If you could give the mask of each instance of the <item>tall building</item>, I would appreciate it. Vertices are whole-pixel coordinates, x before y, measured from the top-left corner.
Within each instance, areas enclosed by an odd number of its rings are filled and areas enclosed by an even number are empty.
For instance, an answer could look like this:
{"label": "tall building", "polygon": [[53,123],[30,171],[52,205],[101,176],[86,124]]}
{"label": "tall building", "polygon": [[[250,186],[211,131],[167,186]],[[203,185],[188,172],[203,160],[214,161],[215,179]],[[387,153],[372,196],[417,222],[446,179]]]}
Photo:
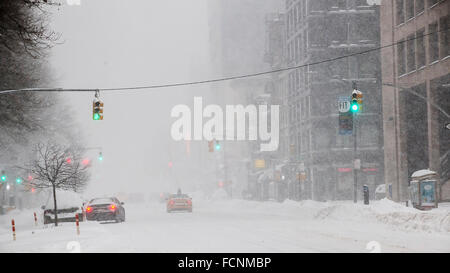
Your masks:
{"label": "tall building", "polygon": [[[305,66],[282,74],[286,90],[283,100],[287,103],[288,135],[289,145],[284,146],[288,153],[289,165],[295,167],[286,173],[289,184],[296,183],[298,170],[306,170],[306,181],[300,183],[301,197],[319,200],[353,199],[353,139],[351,135],[339,135],[339,128],[337,99],[341,96],[351,96],[353,82],[357,83],[357,88],[363,92],[364,100],[362,112],[358,114],[357,131],[357,145],[356,158],[361,159],[361,168],[357,173],[357,192],[361,196],[363,184],[367,184],[372,192],[384,181],[383,142],[381,111],[381,65],[378,51],[362,54],[357,53],[376,48],[380,45],[379,22],[380,14],[379,5],[369,5],[367,0],[328,1],[324,0],[285,0],[286,66]],[[334,61],[320,62],[334,58],[339,58]],[[352,54],[352,57],[342,58],[338,57]]]}
{"label": "tall building", "polygon": [[[280,0],[208,0],[211,67],[211,78],[217,78],[248,74],[264,71],[269,69],[268,65],[264,63],[265,43],[265,31],[264,22],[266,13],[276,10],[282,6]],[[207,99],[212,103],[220,105],[245,105],[254,103],[254,97],[265,92],[269,77],[255,77],[224,82],[211,85],[211,92]],[[223,162],[218,161],[218,165],[225,166],[226,173],[220,178],[232,180],[233,196],[239,196],[242,191],[248,188],[247,178],[252,165],[250,161],[251,155],[251,147],[254,143],[246,141],[224,141]]]}
{"label": "tall building", "polygon": [[396,44],[382,50],[383,110],[383,118],[385,153],[385,176],[387,183],[392,183],[392,199],[400,201],[407,200],[408,196],[407,189],[411,175],[416,170],[428,168],[440,174],[441,178],[441,186],[438,190],[443,199],[450,199],[450,184],[449,180],[450,164],[449,156],[450,146],[450,130],[445,128],[445,124],[450,122],[450,17],[450,1],[426,0],[394,0],[381,2],[381,40],[383,45]]}

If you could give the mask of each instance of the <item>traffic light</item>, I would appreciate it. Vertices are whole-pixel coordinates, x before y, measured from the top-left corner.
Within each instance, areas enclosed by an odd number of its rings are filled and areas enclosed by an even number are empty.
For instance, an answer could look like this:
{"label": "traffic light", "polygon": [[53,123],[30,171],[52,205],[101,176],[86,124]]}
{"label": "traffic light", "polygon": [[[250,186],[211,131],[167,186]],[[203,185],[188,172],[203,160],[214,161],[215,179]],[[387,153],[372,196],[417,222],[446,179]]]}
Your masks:
{"label": "traffic light", "polygon": [[352,97],[350,107],[351,112],[356,113],[359,111],[358,97],[358,93],[356,92],[359,92],[355,89],[352,93]]}
{"label": "traffic light", "polygon": [[208,141],[209,152],[214,152],[214,145],[213,141]]}
{"label": "traffic light", "polygon": [[350,108],[351,112],[356,113],[361,111],[362,110],[363,96],[362,92],[356,89],[354,89],[352,93],[352,96]]}
{"label": "traffic light", "polygon": [[221,148],[221,146],[219,142],[219,141],[216,140],[215,148],[218,152]]}
{"label": "traffic light", "polygon": [[93,120],[103,120],[103,104],[100,100],[96,99],[98,100],[94,100],[93,105]]}
{"label": "traffic light", "polygon": [[22,179],[21,177],[17,177],[16,179],[16,183],[19,184],[21,184],[23,180]]}
{"label": "traffic light", "polygon": [[98,160],[101,161],[103,160],[103,157],[102,152],[99,152]]}
{"label": "traffic light", "polygon": [[5,182],[7,179],[7,177],[4,170],[3,172],[2,170],[0,178],[1,182]]}

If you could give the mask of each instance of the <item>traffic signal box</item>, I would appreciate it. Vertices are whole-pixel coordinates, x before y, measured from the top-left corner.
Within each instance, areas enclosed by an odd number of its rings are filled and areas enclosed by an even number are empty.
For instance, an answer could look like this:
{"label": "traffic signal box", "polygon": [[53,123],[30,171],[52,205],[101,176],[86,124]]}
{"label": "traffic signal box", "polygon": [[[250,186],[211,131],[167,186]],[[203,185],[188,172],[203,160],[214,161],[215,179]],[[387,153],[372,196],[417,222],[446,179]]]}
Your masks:
{"label": "traffic signal box", "polygon": [[93,120],[103,120],[103,103],[99,100],[97,100],[93,102]]}
{"label": "traffic signal box", "polygon": [[350,107],[350,111],[354,113],[356,113],[361,112],[362,108],[363,98],[363,93],[357,90],[352,91],[352,95]]}

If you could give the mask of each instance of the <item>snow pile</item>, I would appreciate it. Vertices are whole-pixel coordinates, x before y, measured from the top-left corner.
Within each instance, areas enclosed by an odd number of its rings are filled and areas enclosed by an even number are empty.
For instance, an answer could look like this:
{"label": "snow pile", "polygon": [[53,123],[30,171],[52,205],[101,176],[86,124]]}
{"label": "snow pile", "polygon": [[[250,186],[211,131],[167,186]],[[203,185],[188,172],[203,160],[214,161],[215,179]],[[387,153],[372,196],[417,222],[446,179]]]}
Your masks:
{"label": "snow pile", "polygon": [[436,175],[436,172],[432,171],[428,169],[422,169],[424,170],[419,170],[414,172],[411,176],[413,178],[419,178],[432,175]]}
{"label": "snow pile", "polygon": [[427,231],[450,232],[450,209],[446,207],[435,209],[428,211],[422,211],[395,203],[387,199],[382,199],[377,206],[374,207],[375,215],[378,221],[406,230],[418,230]]}
{"label": "snow pile", "polygon": [[238,200],[225,201],[219,200],[211,202],[217,210],[236,210],[242,213],[251,213],[257,211],[276,217],[289,217],[292,219],[297,219],[321,221],[326,221],[330,220],[360,223],[362,222],[371,223],[379,223],[388,225],[393,228],[405,231],[450,232],[450,207],[443,206],[440,208],[427,211],[421,211],[392,201],[385,198],[385,199],[370,202],[370,206],[359,203],[355,204],[351,201],[339,201],[321,202],[309,200],[300,201],[300,202],[288,200],[282,203],[274,202],[265,202]]}
{"label": "snow pile", "polygon": [[399,204],[385,198],[378,201],[373,201],[368,205],[348,203],[331,202],[324,208],[319,210],[314,217],[317,219],[330,219],[352,221],[360,222],[363,221],[376,222],[386,224],[396,229],[408,231],[421,231],[450,232],[450,210],[446,209],[437,209],[429,211],[422,211]]}

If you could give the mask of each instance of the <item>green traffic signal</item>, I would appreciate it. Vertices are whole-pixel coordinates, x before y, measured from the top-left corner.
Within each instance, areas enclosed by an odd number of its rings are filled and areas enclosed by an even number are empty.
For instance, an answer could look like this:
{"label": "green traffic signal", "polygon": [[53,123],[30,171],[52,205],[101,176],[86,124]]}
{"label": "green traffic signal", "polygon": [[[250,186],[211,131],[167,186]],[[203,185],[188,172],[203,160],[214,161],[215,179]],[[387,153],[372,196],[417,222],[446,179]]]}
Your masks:
{"label": "green traffic signal", "polygon": [[358,103],[356,102],[352,102],[351,107],[351,111],[355,113],[356,112],[358,112],[359,108]]}
{"label": "green traffic signal", "polygon": [[100,161],[104,160],[103,159],[102,153],[99,153],[98,160]]}
{"label": "green traffic signal", "polygon": [[5,182],[7,178],[6,175],[3,174],[3,176],[2,174],[0,178],[2,182]]}
{"label": "green traffic signal", "polygon": [[100,114],[98,113],[94,113],[93,118],[95,120],[99,120],[100,118]]}
{"label": "green traffic signal", "polygon": [[220,144],[216,144],[215,148],[216,150],[220,150],[221,147]]}
{"label": "green traffic signal", "polygon": [[22,182],[22,178],[18,177],[17,179],[16,177],[16,182],[17,184],[21,184]]}

